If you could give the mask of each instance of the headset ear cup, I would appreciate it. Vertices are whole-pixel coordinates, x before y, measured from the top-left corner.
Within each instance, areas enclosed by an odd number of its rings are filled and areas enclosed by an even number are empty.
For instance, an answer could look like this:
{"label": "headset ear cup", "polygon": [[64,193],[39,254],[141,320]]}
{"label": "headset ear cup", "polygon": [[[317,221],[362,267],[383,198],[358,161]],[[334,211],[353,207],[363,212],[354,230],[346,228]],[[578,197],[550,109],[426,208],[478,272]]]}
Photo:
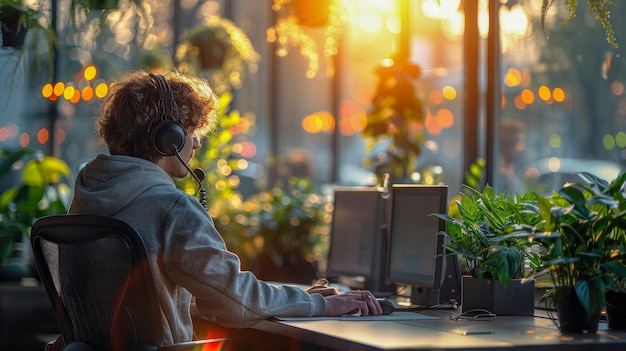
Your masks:
{"label": "headset ear cup", "polygon": [[172,121],[166,121],[159,124],[153,128],[150,134],[150,138],[152,145],[158,153],[164,156],[172,156],[177,152],[181,151],[185,142],[185,132],[180,124]]}

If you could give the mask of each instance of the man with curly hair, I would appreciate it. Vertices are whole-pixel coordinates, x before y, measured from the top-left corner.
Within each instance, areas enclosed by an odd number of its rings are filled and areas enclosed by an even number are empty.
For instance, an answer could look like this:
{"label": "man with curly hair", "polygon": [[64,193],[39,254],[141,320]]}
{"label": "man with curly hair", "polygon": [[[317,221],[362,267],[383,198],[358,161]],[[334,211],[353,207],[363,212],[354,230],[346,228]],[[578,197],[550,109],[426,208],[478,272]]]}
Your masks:
{"label": "man with curly hair", "polygon": [[206,81],[174,72],[158,75],[140,71],[127,73],[111,85],[111,89],[103,104],[97,124],[100,137],[108,147],[109,154],[100,154],[79,172],[69,214],[110,216],[123,220],[136,229],[146,244],[161,309],[164,334],[163,345],[193,340],[192,307],[204,318],[230,328],[242,328],[251,326],[271,317],[292,316],[340,316],[358,310],[364,315],[380,315],[383,310],[369,290],[339,294],[314,293],[292,286],[275,285],[259,280],[251,272],[241,271],[239,258],[227,249],[210,216],[196,198],[176,188],[171,177],[185,177],[190,172],[187,164],[201,144],[201,140],[216,129],[218,118],[218,100]]}

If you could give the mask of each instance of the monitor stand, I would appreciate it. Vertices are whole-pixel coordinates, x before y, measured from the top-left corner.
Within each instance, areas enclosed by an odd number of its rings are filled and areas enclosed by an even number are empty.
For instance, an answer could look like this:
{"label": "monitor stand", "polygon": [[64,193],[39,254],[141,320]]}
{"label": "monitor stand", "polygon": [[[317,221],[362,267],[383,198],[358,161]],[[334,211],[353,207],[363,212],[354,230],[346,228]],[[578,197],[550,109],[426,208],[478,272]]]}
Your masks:
{"label": "monitor stand", "polygon": [[454,308],[460,304],[461,292],[461,274],[457,255],[456,254],[446,256],[445,265],[445,275],[439,289],[416,287],[412,287],[410,301],[412,305],[423,306],[427,307],[436,306]]}

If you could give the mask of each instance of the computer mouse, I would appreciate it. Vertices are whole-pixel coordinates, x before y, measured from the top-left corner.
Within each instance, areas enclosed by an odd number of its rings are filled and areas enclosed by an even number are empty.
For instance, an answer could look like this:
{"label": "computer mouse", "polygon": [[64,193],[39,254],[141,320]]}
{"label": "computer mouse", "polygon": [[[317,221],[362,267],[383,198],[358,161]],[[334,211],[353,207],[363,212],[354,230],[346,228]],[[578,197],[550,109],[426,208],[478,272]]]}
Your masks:
{"label": "computer mouse", "polygon": [[392,314],[395,310],[395,307],[392,302],[386,299],[379,298],[377,301],[381,307],[383,312],[382,314],[384,315],[388,315]]}

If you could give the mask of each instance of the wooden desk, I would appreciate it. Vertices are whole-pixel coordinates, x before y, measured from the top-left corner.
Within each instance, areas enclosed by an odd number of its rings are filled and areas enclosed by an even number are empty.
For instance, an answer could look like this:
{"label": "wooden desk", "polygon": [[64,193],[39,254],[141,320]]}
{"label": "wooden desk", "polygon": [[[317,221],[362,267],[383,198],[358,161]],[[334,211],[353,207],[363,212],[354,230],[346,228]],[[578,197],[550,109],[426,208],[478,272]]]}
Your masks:
{"label": "wooden desk", "polygon": [[[554,350],[565,351],[588,350],[626,350],[626,332],[616,332],[608,329],[606,323],[601,322],[600,329],[596,334],[561,334],[549,319],[538,317],[546,312],[536,313],[536,317],[524,316],[497,316],[494,320],[486,321],[463,320],[453,321],[448,316],[451,311],[429,311],[423,313],[441,318],[433,320],[388,321],[321,320],[299,321],[265,321],[256,326],[255,329],[300,341],[303,345],[310,344],[322,348],[338,350],[502,350],[514,348],[518,350]],[[463,335],[463,332],[485,334]]]}

